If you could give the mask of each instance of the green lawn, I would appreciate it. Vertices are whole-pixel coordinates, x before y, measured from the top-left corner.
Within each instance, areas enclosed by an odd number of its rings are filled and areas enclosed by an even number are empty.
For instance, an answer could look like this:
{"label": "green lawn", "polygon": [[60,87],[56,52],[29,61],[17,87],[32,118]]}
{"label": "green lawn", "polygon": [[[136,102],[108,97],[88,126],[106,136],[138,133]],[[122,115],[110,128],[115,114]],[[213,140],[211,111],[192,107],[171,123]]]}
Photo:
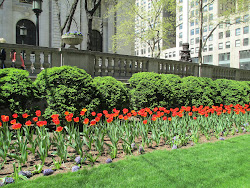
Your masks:
{"label": "green lawn", "polygon": [[60,174],[54,176],[37,178],[37,179],[10,185],[5,187],[16,187],[35,188],[44,187],[55,188],[68,187],[72,188],[79,187],[151,187],[206,187],[227,187],[225,188],[232,187],[238,188],[243,187],[250,187],[250,134],[241,136],[214,143],[209,143],[198,145],[188,149],[180,149],[169,151],[156,151],[152,153],[147,153],[137,157],[128,157],[128,159],[119,161],[115,163],[101,165],[90,170],[82,170],[74,173]]}

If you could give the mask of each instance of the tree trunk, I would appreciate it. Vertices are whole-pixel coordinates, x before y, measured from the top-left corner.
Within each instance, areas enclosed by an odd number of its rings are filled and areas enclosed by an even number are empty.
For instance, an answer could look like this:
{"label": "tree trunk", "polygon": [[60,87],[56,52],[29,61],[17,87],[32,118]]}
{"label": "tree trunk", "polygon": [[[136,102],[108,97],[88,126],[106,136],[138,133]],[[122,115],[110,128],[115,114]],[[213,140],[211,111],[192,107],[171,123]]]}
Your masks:
{"label": "tree trunk", "polygon": [[199,48],[198,57],[199,71],[199,75],[197,76],[201,77],[202,75],[202,57],[203,41],[203,0],[200,0],[199,3],[199,29],[200,30],[199,33]]}

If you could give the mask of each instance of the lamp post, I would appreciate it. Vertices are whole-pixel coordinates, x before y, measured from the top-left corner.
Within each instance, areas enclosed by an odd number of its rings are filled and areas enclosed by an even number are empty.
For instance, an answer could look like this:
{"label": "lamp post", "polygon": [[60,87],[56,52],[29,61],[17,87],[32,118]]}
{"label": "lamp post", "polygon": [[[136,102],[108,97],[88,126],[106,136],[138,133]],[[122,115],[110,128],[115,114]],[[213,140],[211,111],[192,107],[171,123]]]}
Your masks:
{"label": "lamp post", "polygon": [[44,1],[40,0],[33,0],[33,9],[32,9],[33,11],[36,15],[36,46],[39,46],[39,15],[42,11],[42,2]]}

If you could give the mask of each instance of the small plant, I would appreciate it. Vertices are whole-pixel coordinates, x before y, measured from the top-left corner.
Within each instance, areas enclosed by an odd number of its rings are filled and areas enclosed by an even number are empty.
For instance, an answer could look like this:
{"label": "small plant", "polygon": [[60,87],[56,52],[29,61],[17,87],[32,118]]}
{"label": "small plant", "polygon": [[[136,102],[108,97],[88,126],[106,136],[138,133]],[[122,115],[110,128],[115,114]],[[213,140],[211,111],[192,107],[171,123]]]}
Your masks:
{"label": "small plant", "polygon": [[69,36],[72,35],[83,36],[83,34],[81,32],[75,31],[74,32],[70,31],[71,32],[67,32],[63,35]]}

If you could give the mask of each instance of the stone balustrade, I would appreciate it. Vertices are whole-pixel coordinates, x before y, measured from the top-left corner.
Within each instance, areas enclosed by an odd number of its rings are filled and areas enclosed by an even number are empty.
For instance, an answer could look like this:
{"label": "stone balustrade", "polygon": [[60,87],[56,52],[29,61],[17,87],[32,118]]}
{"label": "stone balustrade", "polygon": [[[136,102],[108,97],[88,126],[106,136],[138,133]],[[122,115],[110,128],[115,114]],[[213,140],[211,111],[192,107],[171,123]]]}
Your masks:
{"label": "stone balustrade", "polygon": [[[30,78],[35,78],[38,73],[45,68],[66,65],[76,66],[83,69],[93,77],[100,76],[112,76],[120,80],[124,79],[125,80],[129,79],[134,73],[141,72],[154,72],[164,74],[175,74],[181,77],[192,76],[199,76],[199,66],[197,63],[193,63],[169,60],[152,58],[133,56],[97,52],[60,48],[50,48],[25,45],[11,44],[4,44],[0,43],[0,49],[4,48],[6,52],[6,58],[5,65],[10,68],[11,64],[10,53],[13,48],[16,52],[16,67],[21,69],[21,61],[20,54],[25,53],[25,64],[26,68],[30,73]],[[223,79],[221,78],[236,80],[250,80],[250,71],[246,70],[224,67],[209,65],[201,65],[201,76],[216,79]]]}

